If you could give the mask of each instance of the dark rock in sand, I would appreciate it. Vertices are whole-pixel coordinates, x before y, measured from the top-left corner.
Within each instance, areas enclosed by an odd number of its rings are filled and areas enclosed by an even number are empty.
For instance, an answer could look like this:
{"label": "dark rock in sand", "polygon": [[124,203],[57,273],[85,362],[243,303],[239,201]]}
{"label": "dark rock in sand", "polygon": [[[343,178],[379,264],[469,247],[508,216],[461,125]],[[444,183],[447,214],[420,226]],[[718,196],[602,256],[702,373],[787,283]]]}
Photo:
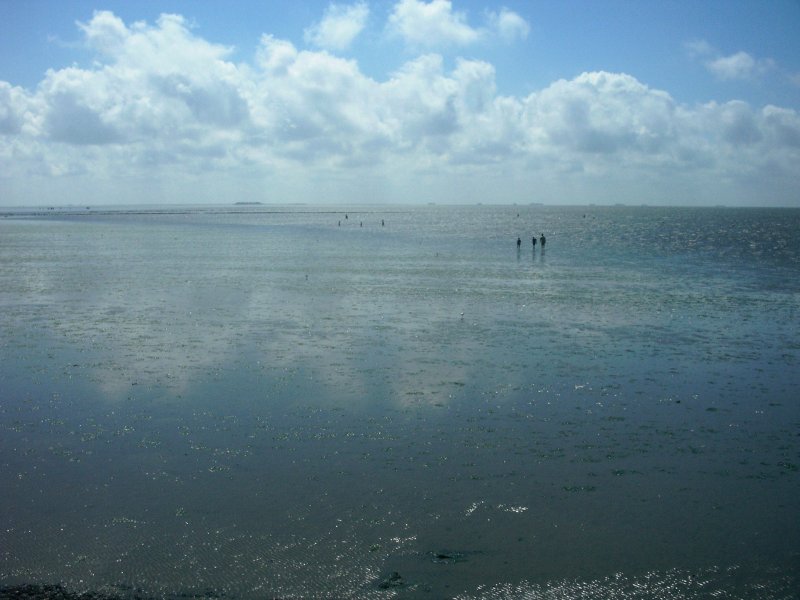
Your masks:
{"label": "dark rock in sand", "polygon": [[399,573],[395,571],[379,582],[378,587],[381,589],[389,589],[401,587],[405,585],[405,582],[402,577]]}
{"label": "dark rock in sand", "polygon": [[431,552],[433,562],[443,564],[450,564],[467,561],[464,553],[447,551]]}

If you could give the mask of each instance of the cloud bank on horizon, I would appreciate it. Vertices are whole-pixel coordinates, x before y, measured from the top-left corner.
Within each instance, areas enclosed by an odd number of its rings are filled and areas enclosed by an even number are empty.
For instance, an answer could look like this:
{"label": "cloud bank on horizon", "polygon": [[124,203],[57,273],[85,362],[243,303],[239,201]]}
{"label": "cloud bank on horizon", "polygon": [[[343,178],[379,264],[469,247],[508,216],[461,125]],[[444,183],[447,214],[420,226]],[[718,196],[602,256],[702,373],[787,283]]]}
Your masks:
{"label": "cloud bank on horizon", "polygon": [[[535,24],[503,5],[477,14],[461,11],[449,0],[399,0],[382,16],[365,1],[330,5],[302,31],[303,46],[265,31],[253,56],[236,61],[234,48],[204,38],[185,15],[163,14],[154,22],[126,22],[111,11],[98,10],[77,28],[93,59],[91,64],[48,70],[34,90],[0,81],[0,205],[171,202],[483,202],[733,204],[800,206],[800,116],[796,108],[767,103],[758,107],[738,99],[687,104],[625,72],[596,70],[563,77],[525,95],[499,92],[495,65],[475,55],[519,44],[531,35]],[[677,49],[720,81],[752,81],[783,69],[776,61],[740,50],[726,55],[704,40],[679,40]],[[401,41],[405,53],[400,66],[381,79],[368,75],[348,50],[358,43],[381,44],[385,39]],[[800,84],[798,74],[785,73],[788,87]]]}

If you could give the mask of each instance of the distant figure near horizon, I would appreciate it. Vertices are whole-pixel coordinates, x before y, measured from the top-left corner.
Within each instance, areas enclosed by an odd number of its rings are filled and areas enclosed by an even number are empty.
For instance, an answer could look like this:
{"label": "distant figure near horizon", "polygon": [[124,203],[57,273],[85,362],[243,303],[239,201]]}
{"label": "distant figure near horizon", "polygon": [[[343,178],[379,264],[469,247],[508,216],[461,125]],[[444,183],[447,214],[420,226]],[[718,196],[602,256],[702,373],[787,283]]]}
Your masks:
{"label": "distant figure near horizon", "polygon": [[537,241],[536,237],[534,235],[532,238],[532,245],[534,249],[536,249],[535,248]]}
{"label": "distant figure near horizon", "polygon": [[521,246],[521,238],[518,237],[517,242],[517,248],[519,249]]}
{"label": "distant figure near horizon", "polygon": [[546,239],[543,233],[542,232],[540,239],[540,243],[543,250],[546,243]]}

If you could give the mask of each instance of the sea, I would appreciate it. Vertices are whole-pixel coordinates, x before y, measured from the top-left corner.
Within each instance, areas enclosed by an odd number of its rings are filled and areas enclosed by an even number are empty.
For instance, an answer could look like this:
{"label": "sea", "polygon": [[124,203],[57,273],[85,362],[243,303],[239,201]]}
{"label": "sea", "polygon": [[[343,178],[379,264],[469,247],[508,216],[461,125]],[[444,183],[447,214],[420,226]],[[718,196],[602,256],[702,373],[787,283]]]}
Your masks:
{"label": "sea", "polygon": [[123,599],[411,598],[434,599],[797,599],[800,587],[800,209],[711,207],[486,205],[337,206],[231,204],[227,205],[0,209],[0,597]]}

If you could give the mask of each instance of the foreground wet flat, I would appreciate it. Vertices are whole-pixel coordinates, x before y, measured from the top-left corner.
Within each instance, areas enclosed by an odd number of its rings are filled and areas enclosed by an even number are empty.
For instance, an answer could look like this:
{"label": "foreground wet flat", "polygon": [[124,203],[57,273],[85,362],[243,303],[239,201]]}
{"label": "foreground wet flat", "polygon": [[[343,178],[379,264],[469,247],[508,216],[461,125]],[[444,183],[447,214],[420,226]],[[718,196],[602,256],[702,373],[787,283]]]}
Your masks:
{"label": "foreground wet flat", "polygon": [[[494,207],[465,210],[434,208],[359,215],[363,228],[329,212],[114,213],[92,216],[6,218],[2,226],[2,351],[0,580],[7,596],[90,593],[98,597],[376,597],[543,598],[555,595],[608,598],[790,597],[797,584],[799,473],[797,385],[796,240],[778,226],[787,216],[747,213],[784,247],[782,257],[756,247],[743,259],[728,217],[703,212],[702,232],[719,231],[716,245],[686,229],[698,215],[664,212],[659,223],[636,212],[601,211],[592,227],[575,211],[532,208],[521,216],[553,231],[546,249],[515,251],[517,219]],[[680,217],[680,240],[649,243]],[[617,234],[604,251],[593,240],[598,230]]]}

